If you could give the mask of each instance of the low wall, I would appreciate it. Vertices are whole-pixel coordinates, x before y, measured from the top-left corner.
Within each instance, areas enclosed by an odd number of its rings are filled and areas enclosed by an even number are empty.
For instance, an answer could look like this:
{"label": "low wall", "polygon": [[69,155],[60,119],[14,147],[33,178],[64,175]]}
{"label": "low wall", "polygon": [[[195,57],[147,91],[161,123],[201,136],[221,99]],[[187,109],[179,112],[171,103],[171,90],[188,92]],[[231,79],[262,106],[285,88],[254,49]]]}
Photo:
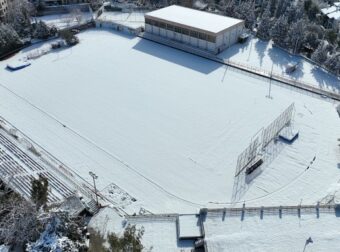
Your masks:
{"label": "low wall", "polygon": [[95,22],[95,26],[98,28],[104,28],[111,29],[119,31],[132,35],[136,36],[137,35],[142,31],[142,27],[133,28],[123,24],[114,22],[115,21],[106,21],[98,20],[98,18]]}
{"label": "low wall", "polygon": [[50,15],[59,14],[63,14],[68,13],[75,9],[77,9],[83,12],[89,12],[90,10],[90,5],[86,3],[82,4],[65,5],[55,6],[48,6],[44,7],[44,9],[38,12],[38,16]]}

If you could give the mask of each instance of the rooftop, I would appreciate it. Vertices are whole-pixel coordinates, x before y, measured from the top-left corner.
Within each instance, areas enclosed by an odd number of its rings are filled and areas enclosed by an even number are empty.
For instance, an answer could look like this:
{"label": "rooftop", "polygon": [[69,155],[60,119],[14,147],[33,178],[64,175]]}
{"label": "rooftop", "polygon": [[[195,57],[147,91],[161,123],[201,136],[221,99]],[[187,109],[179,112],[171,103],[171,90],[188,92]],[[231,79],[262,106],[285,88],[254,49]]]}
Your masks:
{"label": "rooftop", "polygon": [[179,215],[178,220],[178,235],[180,239],[194,238],[201,237],[202,237],[202,234],[200,225],[199,220],[199,216],[194,214],[187,214],[185,215]]}
{"label": "rooftop", "polygon": [[[243,219],[241,213],[233,215],[229,215],[222,212],[218,213],[208,213],[204,222],[205,237],[207,248],[209,252],[214,251],[224,252],[229,251],[259,251],[263,252],[270,251],[274,251],[278,252],[283,251],[338,251],[340,241],[337,237],[340,235],[338,227],[340,223],[339,212],[339,208],[321,209],[318,215],[314,209],[301,209],[301,216],[298,215],[297,209],[287,212],[283,211],[280,219],[278,211],[271,213],[264,213],[262,217],[259,213],[245,213]],[[306,242],[310,238],[312,242]]]}
{"label": "rooftop", "polygon": [[337,20],[340,20],[340,2],[337,2],[332,5],[334,6],[330,6],[326,8],[321,9],[321,11],[325,16],[326,14],[329,18],[333,18]]}
{"label": "rooftop", "polygon": [[219,15],[197,10],[192,9],[175,5],[174,5],[154,11],[147,14],[144,16],[170,21],[170,22],[186,26],[213,33],[219,33],[233,26],[243,22],[243,20],[233,18]]}

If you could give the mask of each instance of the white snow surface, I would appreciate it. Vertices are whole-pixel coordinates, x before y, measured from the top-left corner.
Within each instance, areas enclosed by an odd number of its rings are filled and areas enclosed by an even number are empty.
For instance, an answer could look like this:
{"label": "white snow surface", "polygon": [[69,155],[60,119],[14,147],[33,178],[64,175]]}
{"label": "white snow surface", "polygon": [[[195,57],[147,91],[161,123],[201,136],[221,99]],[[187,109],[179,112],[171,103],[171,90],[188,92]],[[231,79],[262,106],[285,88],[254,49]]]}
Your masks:
{"label": "white snow surface", "polygon": [[[267,42],[256,38],[252,38],[243,44],[236,44],[219,54],[218,57],[224,59],[228,59],[231,61],[249,66],[260,70],[264,70],[268,72],[272,70],[274,74],[278,74],[288,78],[302,82],[308,85],[336,93],[340,93],[340,78],[338,78],[334,75],[328,73],[323,69],[299,56],[292,55],[281,49],[273,46],[273,42]],[[287,65],[299,63],[297,70],[290,75],[285,72]]]}
{"label": "white snow surface", "polygon": [[173,252],[177,251],[186,252],[191,252],[194,246],[193,241],[178,240],[177,236],[176,217],[170,216],[171,217],[161,216],[148,217],[144,218],[140,216],[136,218],[128,218],[128,224],[135,225],[137,229],[144,229],[144,234],[142,238],[142,243],[146,250],[151,249],[151,251]]}
{"label": "white snow surface", "polygon": [[233,26],[244,21],[242,20],[233,18],[215,14],[210,13],[176,5],[171,6],[167,7],[147,13],[146,16],[154,17],[160,19],[183,25],[210,32],[214,33],[218,33],[223,31]]}
{"label": "white snow surface", "polygon": [[200,237],[202,236],[202,233],[200,228],[198,215],[189,214],[187,215],[179,215],[178,220],[178,231],[179,237],[185,238]]}
{"label": "white snow surface", "polygon": [[117,214],[117,211],[112,208],[108,207],[107,207],[100,209],[100,211],[90,219],[90,221],[88,225],[88,227],[98,231],[99,231],[105,238],[108,233],[115,233],[119,234],[123,231],[124,227],[124,223],[125,219]]}
{"label": "white snow surface", "polygon": [[[223,220],[222,215],[208,215],[204,223],[206,238],[207,248],[209,252],[225,252],[230,251],[239,252],[243,251],[266,252],[284,252],[289,251],[294,252],[303,251],[308,252],[312,251],[323,252],[334,252],[339,251],[340,241],[338,238],[340,234],[339,226],[340,220],[338,213],[321,213],[318,219],[315,214],[307,213],[302,213],[301,218],[294,214],[285,214],[280,219],[278,215],[265,216],[261,220],[259,215],[246,216],[242,222],[240,216],[227,217]],[[313,242],[306,245],[306,241],[310,236]]]}
{"label": "white snow surface", "polygon": [[[340,155],[337,139],[340,135],[340,120],[335,108],[338,103],[301,91],[273,83],[271,94],[273,99],[266,98],[269,83],[263,79],[257,79],[214,62],[142,39],[104,30],[90,30],[79,34],[80,44],[68,49],[50,53],[33,61],[30,67],[11,73],[5,69],[9,60],[0,62],[0,114],[92,184],[89,170],[98,174],[97,186],[101,190],[113,182],[137,200],[137,204],[155,213],[166,212],[194,213],[202,206],[233,206],[245,201],[247,205],[294,205],[299,203],[312,204],[334,192],[340,178]],[[267,126],[293,102],[296,108],[293,125],[301,134],[291,146],[281,143],[273,144],[267,151],[269,157],[255,176],[234,178],[237,157],[247,146],[254,135],[262,128]],[[14,59],[24,57],[30,47],[16,55]],[[316,161],[306,170],[314,156]]]}

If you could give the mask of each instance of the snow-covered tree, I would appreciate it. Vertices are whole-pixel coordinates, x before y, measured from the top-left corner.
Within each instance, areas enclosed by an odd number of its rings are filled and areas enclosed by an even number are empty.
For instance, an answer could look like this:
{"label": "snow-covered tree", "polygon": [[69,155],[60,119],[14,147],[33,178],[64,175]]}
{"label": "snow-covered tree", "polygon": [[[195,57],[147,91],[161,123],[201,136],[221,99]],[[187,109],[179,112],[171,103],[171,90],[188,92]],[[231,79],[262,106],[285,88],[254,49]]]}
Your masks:
{"label": "snow-covered tree", "polygon": [[268,5],[265,11],[262,16],[262,19],[258,26],[257,32],[257,36],[262,39],[267,40],[271,39],[270,38],[270,32],[272,24],[270,23],[272,23],[270,11],[269,5]]}
{"label": "snow-covered tree", "polygon": [[40,174],[38,179],[36,179],[32,180],[31,185],[31,195],[32,201],[36,204],[37,208],[39,208],[46,205],[48,197],[48,186],[49,184],[47,178],[41,175]]}
{"label": "snow-covered tree", "polygon": [[286,40],[288,31],[288,27],[287,18],[286,18],[283,16],[276,20],[276,21],[270,31],[270,35],[275,44],[276,44],[284,48],[286,47]]}
{"label": "snow-covered tree", "polygon": [[54,28],[49,28],[43,21],[39,21],[33,25],[33,37],[40,39],[46,39],[51,36],[54,35],[55,35],[56,29]]}
{"label": "snow-covered tree", "polygon": [[320,39],[319,41],[317,33],[308,31],[305,34],[303,42],[303,44],[305,47],[309,47],[314,50],[317,48],[320,43]]}
{"label": "snow-covered tree", "polygon": [[0,55],[1,55],[5,54],[22,46],[22,42],[19,37],[17,33],[12,27],[12,26],[4,24],[0,24]]}
{"label": "snow-covered tree", "polygon": [[278,0],[269,0],[268,6],[269,6],[270,15],[271,17],[275,15],[275,12],[277,8]]}
{"label": "snow-covered tree", "polygon": [[255,8],[255,4],[253,0],[245,0],[247,1],[240,2],[238,6],[234,9],[234,12],[238,14],[234,16],[237,18],[245,20],[245,24],[246,28],[252,29],[253,28],[256,21]]}
{"label": "snow-covered tree", "polygon": [[84,235],[82,231],[84,228],[85,223],[84,223],[83,219],[78,220],[76,219],[71,219],[67,213],[63,212],[55,212],[51,213],[45,214],[44,219],[44,229],[39,238],[34,242],[28,244],[26,251],[29,252],[38,252],[42,251],[59,252],[72,252],[87,251],[85,243],[85,239]]}
{"label": "snow-covered tree", "polygon": [[37,218],[38,214],[34,205],[23,199],[16,194],[12,193],[12,194],[0,197],[0,244],[3,243],[9,245],[23,245],[27,242],[35,240],[39,235],[41,228],[40,222]]}
{"label": "snow-covered tree", "polygon": [[317,48],[313,53],[311,56],[311,59],[316,62],[322,65],[328,60],[328,51],[327,47],[328,43],[326,41],[322,41]]}
{"label": "snow-covered tree", "polygon": [[290,24],[291,24],[303,18],[304,14],[303,15],[303,10],[300,3],[298,2],[297,4],[293,2],[293,3],[288,6],[284,14],[282,15],[285,16],[287,18],[287,22]]}
{"label": "snow-covered tree", "polygon": [[275,13],[275,17],[278,18],[282,16],[283,16],[287,9],[291,4],[291,0],[280,0],[278,3]]}
{"label": "snow-covered tree", "polygon": [[143,251],[144,247],[142,244],[141,240],[144,233],[144,229],[138,229],[134,226],[128,225],[125,229],[123,236],[121,237],[113,233],[108,235],[108,242],[110,245],[111,251],[123,252],[126,251],[140,252]]}
{"label": "snow-covered tree", "polygon": [[305,32],[306,24],[304,20],[299,20],[291,25],[291,27],[288,32],[286,42],[287,47],[292,50],[293,53],[296,53],[300,51],[301,46],[303,42]]}
{"label": "snow-covered tree", "polygon": [[329,70],[334,73],[338,75],[340,75],[340,52],[336,53],[335,53],[328,57],[328,58],[324,64],[328,70]]}
{"label": "snow-covered tree", "polygon": [[8,2],[8,12],[6,16],[6,22],[10,24],[16,31],[21,38],[28,37],[30,37],[32,30],[31,20],[31,16],[34,11],[34,7],[31,3],[26,0],[14,0]]}

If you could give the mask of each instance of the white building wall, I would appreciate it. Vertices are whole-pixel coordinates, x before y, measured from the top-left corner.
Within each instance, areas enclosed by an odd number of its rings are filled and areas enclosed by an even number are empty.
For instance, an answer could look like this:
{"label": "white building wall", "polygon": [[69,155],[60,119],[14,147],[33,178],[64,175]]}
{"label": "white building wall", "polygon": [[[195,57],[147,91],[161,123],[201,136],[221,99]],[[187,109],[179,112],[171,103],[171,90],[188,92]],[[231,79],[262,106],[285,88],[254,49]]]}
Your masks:
{"label": "white building wall", "polygon": [[174,32],[169,30],[167,30],[167,37],[170,39],[174,39]]}
{"label": "white building wall", "polygon": [[185,44],[190,44],[190,37],[187,35],[183,35],[182,33],[182,39]]}
{"label": "white building wall", "polygon": [[167,30],[162,28],[160,28],[160,36],[165,37],[167,37]]}
{"label": "white building wall", "polygon": [[193,37],[190,37],[190,45],[197,47],[198,47],[198,39]]}
{"label": "white building wall", "polygon": [[151,33],[152,33],[152,26],[148,24],[145,24],[145,31]]}
{"label": "white building wall", "polygon": [[162,28],[148,24],[145,24],[145,31],[152,33],[156,35],[181,42],[185,44],[189,44],[192,46],[215,53],[221,52],[225,49],[238,42],[238,36],[242,34],[244,25],[241,24],[228,30],[224,33],[217,36],[215,43],[193,37]]}
{"label": "white building wall", "polygon": [[182,34],[175,32],[174,33],[174,39],[178,41],[182,42]]}
{"label": "white building wall", "polygon": [[152,26],[152,32],[157,35],[160,35],[160,28],[155,26]]}

